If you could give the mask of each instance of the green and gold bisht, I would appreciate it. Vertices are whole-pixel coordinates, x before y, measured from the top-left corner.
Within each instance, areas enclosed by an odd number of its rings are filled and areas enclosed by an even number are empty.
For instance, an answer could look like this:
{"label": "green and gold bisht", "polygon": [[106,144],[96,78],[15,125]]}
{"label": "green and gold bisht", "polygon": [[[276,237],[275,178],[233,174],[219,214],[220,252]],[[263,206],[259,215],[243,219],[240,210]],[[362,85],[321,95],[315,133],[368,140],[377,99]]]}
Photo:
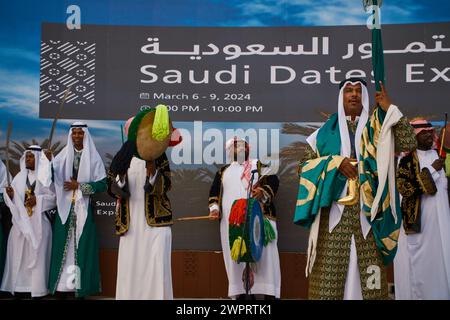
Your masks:
{"label": "green and gold bisht", "polygon": [[[378,249],[385,265],[387,265],[393,261],[397,250],[397,242],[401,225],[401,212],[399,194],[394,183],[395,192],[389,193],[390,182],[385,184],[378,206],[377,212],[373,220],[371,217],[372,206],[375,206],[374,202],[379,182],[378,175],[377,160],[376,162],[377,152],[376,145],[380,134],[385,112],[380,108],[376,108],[370,120],[364,130],[361,145],[361,151],[359,167],[360,179],[360,187],[362,198],[362,210],[367,213],[367,219],[371,225],[374,238]],[[391,194],[395,194],[395,199],[391,202]],[[388,179],[395,179],[395,177],[388,177]],[[391,207],[394,202],[395,208]]]}
{"label": "green and gold bisht", "polygon": [[[338,126],[337,115],[335,113],[319,131],[317,135],[317,150],[319,157],[305,162],[302,169],[294,218],[294,223],[307,228],[311,227],[321,208],[330,207],[334,201],[338,201],[346,182],[346,178],[340,173],[338,169],[343,159],[339,154],[341,144]],[[360,188],[362,203],[362,208],[367,214],[367,218],[372,228],[373,235],[383,261],[386,265],[393,261],[397,248],[397,242],[401,220],[401,214],[400,203],[397,190],[395,190],[395,210],[392,210],[389,189],[389,183],[386,183],[379,203],[378,210],[373,220],[370,215],[379,183],[376,158],[377,152],[376,143],[380,133],[385,113],[381,108],[377,108],[363,131],[359,168]]]}
{"label": "green and gold bisht", "polygon": [[333,114],[327,122],[318,131],[316,144],[317,152],[319,157],[305,162],[302,168],[299,185],[296,207],[294,217],[294,223],[303,227],[310,228],[321,208],[330,207],[333,202],[338,200],[346,183],[346,178],[340,173],[338,169],[344,158],[340,156],[341,142],[338,119],[338,114]]}
{"label": "green and gold bisht", "polygon": [[[361,191],[363,201],[363,205],[362,209],[367,213],[371,212],[378,186],[377,149],[377,143],[386,114],[387,113],[377,105],[371,118],[363,132],[363,136],[361,142],[361,151],[359,167]],[[375,241],[385,265],[393,261],[397,250],[397,243],[401,222],[401,211],[398,191],[394,191],[395,197],[393,203],[395,203],[395,208],[391,208],[391,202],[389,188],[390,183],[386,183],[380,200],[378,205],[378,210],[373,220],[370,216],[367,217],[371,225]],[[377,0],[372,1],[373,18],[371,31],[372,33],[372,64],[375,81],[375,87],[377,91],[381,91],[380,81],[385,84],[384,55],[381,28],[381,23],[379,20],[379,8],[381,5],[381,1]]]}
{"label": "green and gold bisht", "polygon": [[[389,187],[392,183],[386,182],[379,202],[374,206],[378,208],[372,220],[371,213],[379,184],[377,162],[377,145],[383,123],[387,113],[377,106],[372,116],[363,131],[363,136],[361,140],[361,152],[358,165],[362,206],[370,223],[377,247],[385,265],[389,264],[394,259],[397,248],[397,242],[401,221],[401,212],[398,191],[390,192]],[[316,142],[316,151],[319,157],[305,162],[302,168],[298,195],[294,218],[294,223],[310,229],[321,208],[330,207],[333,201],[338,201],[346,182],[346,178],[340,173],[338,169],[343,159],[340,155],[341,143],[339,129],[338,115],[334,114],[318,131]],[[379,23],[373,20],[372,37],[372,62],[375,78],[376,90],[380,91],[381,87],[379,81],[384,82],[384,65],[383,48]],[[392,208],[390,194],[395,194],[395,208]],[[378,4],[376,0],[372,2],[376,10]],[[379,17],[373,11],[375,17]]]}

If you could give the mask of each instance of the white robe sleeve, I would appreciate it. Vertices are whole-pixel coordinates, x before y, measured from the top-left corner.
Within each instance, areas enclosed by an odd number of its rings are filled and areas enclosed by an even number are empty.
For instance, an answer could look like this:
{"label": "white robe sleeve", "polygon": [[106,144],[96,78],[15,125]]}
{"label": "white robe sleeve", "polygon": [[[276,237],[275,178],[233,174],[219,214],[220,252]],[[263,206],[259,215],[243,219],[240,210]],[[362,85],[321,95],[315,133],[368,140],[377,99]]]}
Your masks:
{"label": "white robe sleeve", "polygon": [[432,165],[428,165],[430,166],[423,166],[429,170],[435,182],[440,178],[442,170],[440,171],[436,171]]}
{"label": "white robe sleeve", "polygon": [[213,204],[213,205],[209,207],[210,212],[214,211],[215,210],[219,211],[219,206],[217,204]]}
{"label": "white robe sleeve", "polygon": [[121,181],[119,175],[117,175],[116,178],[116,182],[119,187],[119,188],[123,188],[126,184],[125,178],[124,181]]}
{"label": "white robe sleeve", "polygon": [[52,171],[51,166],[52,168],[52,163],[48,160],[46,155],[42,152],[40,157],[39,160],[39,164],[38,179],[44,187],[48,187],[51,185],[52,181]]}
{"label": "white robe sleeve", "polygon": [[152,185],[154,185],[155,182],[159,172],[158,169],[157,169],[154,175],[150,177],[149,178],[149,183]]}

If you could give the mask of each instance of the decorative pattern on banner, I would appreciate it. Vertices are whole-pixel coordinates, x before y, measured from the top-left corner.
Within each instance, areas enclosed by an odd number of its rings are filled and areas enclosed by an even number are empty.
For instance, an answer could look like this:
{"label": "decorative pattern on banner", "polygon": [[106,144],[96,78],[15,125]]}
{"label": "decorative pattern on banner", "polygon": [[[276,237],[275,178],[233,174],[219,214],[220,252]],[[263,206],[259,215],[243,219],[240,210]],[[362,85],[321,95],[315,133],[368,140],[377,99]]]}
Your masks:
{"label": "decorative pattern on banner", "polygon": [[95,63],[96,43],[83,42],[79,41],[73,42],[69,42],[50,40],[41,42],[40,77],[40,102],[46,101],[49,104],[59,104],[67,87],[72,86],[70,94],[67,99],[66,103],[83,104],[95,104]]}

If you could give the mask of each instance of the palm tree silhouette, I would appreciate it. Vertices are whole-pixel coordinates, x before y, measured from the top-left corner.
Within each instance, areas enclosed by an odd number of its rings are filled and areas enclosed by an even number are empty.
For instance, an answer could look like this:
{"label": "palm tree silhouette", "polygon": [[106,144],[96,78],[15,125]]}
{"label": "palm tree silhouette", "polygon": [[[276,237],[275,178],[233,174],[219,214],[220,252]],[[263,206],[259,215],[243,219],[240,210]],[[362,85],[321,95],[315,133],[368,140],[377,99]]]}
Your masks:
{"label": "palm tree silhouette", "polygon": [[110,153],[105,153],[105,157],[106,161],[105,164],[105,168],[109,168],[114,157],[115,156]]}
{"label": "palm tree silhouette", "polygon": [[[300,141],[295,141],[287,146],[282,148],[280,152],[280,168],[284,168],[283,169],[280,179],[281,177],[288,178],[297,171],[296,165],[301,159],[305,150],[307,143]],[[319,128],[319,126],[313,125],[303,125],[295,123],[284,123],[282,126],[282,134],[292,135],[307,136],[311,134]]]}

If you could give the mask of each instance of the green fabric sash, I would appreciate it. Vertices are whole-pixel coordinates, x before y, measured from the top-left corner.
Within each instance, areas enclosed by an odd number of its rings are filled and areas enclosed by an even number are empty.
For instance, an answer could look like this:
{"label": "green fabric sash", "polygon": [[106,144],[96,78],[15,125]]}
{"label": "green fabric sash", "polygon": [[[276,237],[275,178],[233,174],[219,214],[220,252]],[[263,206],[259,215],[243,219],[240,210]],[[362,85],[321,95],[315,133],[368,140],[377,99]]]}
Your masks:
{"label": "green fabric sash", "polygon": [[[78,245],[76,254],[77,258],[77,265],[80,269],[80,288],[76,289],[75,296],[78,297],[95,296],[101,292],[101,285],[98,240],[97,232],[92,208],[88,207],[88,214],[80,240]],[[64,261],[67,257],[66,244],[71,223],[72,216],[74,213],[72,205],[71,213],[67,222],[63,225],[58,213],[53,227],[52,238],[52,249],[50,266],[49,271],[49,289],[51,294],[55,294],[62,270]]]}
{"label": "green fabric sash", "polygon": [[338,114],[333,114],[330,118],[318,131],[316,144],[317,152],[320,157],[305,162],[302,168],[295,212],[294,217],[294,223],[303,227],[310,228],[316,216],[321,208],[330,207],[333,202],[338,200],[346,183],[346,178],[340,173],[338,169],[341,163],[344,158],[339,155],[341,146],[338,118]]}
{"label": "green fabric sash", "polygon": [[[382,34],[381,29],[375,27],[372,30],[372,65],[374,73],[376,91],[381,91],[381,87],[379,81],[385,82],[384,58],[384,55],[382,39]],[[378,0],[374,0],[372,5],[377,6],[378,4]],[[374,26],[375,26],[375,21],[373,21]]]}
{"label": "green fabric sash", "polygon": [[395,223],[390,203],[389,184],[386,183],[380,202],[378,212],[374,220],[371,221],[370,213],[376,193],[378,185],[378,178],[376,156],[377,151],[376,146],[383,122],[381,118],[385,116],[385,112],[381,108],[376,108],[370,120],[364,129],[361,144],[360,167],[360,189],[362,193],[363,205],[363,210],[368,213],[367,219],[371,225],[375,241],[385,265],[387,265],[393,261],[397,250],[397,244],[402,218],[399,198],[397,190],[395,190],[396,197],[395,201],[396,209],[397,223]]}
{"label": "green fabric sash", "polygon": [[340,155],[341,143],[340,132],[339,128],[338,115],[336,112],[335,114],[331,115],[328,120],[318,131],[316,144],[317,152],[319,156],[336,155]]}

